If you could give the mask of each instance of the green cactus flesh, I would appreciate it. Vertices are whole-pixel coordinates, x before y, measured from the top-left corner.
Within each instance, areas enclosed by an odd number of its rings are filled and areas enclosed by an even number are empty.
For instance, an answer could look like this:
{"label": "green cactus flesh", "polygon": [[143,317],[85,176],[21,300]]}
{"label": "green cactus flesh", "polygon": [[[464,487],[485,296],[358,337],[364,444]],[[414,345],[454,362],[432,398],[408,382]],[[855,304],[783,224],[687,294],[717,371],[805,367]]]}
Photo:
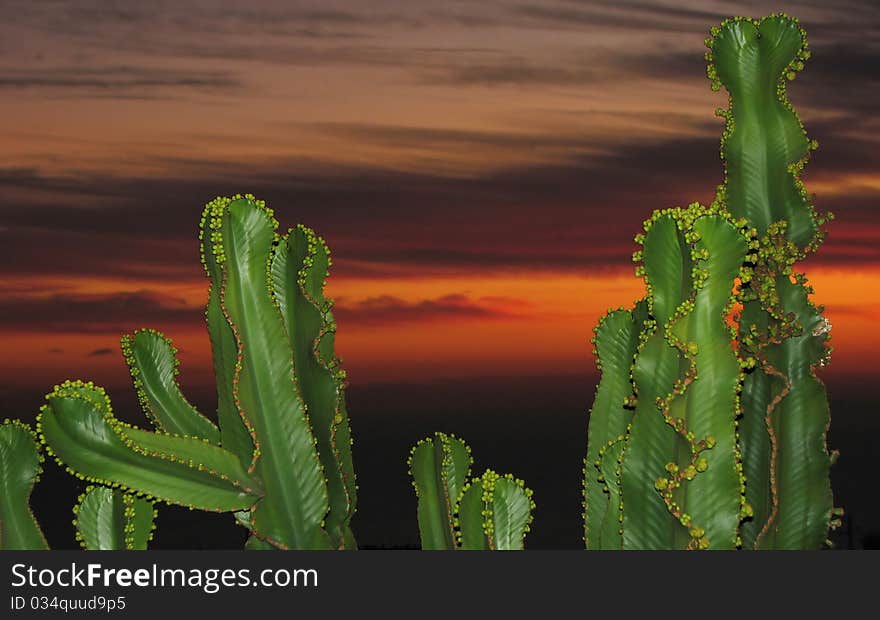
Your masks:
{"label": "green cactus flesh", "polygon": [[[594,341],[601,377],[590,416],[583,491],[584,541],[588,549],[816,548],[824,542],[835,513],[829,478],[830,456],[825,441],[830,419],[827,395],[814,370],[829,361],[829,323],[811,300],[806,278],[793,265],[820,246],[829,216],[818,216],[798,175],[817,143],[810,141],[786,95],[786,86],[809,56],[804,32],[795,20],[781,14],[758,20],[734,18],[711,30],[707,72],[715,91],[724,86],[730,95],[721,147],[725,175],[712,205],[656,211],[637,240],[644,247],[633,256],[648,293],[633,309],[609,311],[596,328]],[[173,343],[154,330],[139,330],[122,338],[122,347],[141,406],[157,433],[118,421],[102,388],[79,381],[67,381],[50,392],[37,420],[37,434],[51,455],[76,476],[104,486],[89,487],[75,509],[78,540],[88,549],[143,549],[152,534],[155,500],[230,514],[249,531],[247,549],[355,549],[350,523],[357,503],[343,370],[335,353],[335,319],[323,292],[331,263],[326,243],[302,225],[279,237],[272,211],[251,195],[211,200],[200,221],[202,261],[210,283],[206,315],[217,385],[217,425],[194,408],[177,384],[178,364]],[[471,450],[458,438],[439,433],[414,447],[409,462],[418,501],[418,520],[423,549],[522,549],[535,503],[522,481],[490,471],[470,480]],[[31,430],[21,423],[4,422],[0,436],[0,549],[45,549],[47,544],[27,504],[42,458]]]}
{"label": "green cactus flesh", "polygon": [[216,258],[222,255],[222,233],[215,229],[223,227],[222,207],[209,217],[214,208],[210,203],[203,213],[200,225],[201,260],[210,282],[205,316],[212,349],[212,355],[217,392],[217,416],[222,446],[237,455],[242,464],[249,467],[254,461],[254,431],[246,417],[242,416],[236,405],[234,393],[235,369],[238,358],[238,347],[233,329],[228,323],[221,302],[221,293],[224,283],[223,264]]}
{"label": "green cactus flesh", "polygon": [[[725,175],[711,207],[657,211],[638,239],[645,247],[634,255],[647,285],[648,317],[638,318],[639,310],[610,312],[597,328],[595,341],[602,376],[591,414],[585,476],[585,541],[588,548],[818,548],[825,540],[834,513],[829,476],[831,460],[825,442],[830,416],[824,387],[813,371],[828,362],[830,325],[810,300],[805,275],[793,273],[793,264],[818,247],[824,235],[821,227],[830,217],[817,215],[798,176],[816,142],[810,141],[786,96],[786,86],[809,56],[805,36],[796,20],[780,14],[757,20],[734,18],[713,29],[707,43],[708,74],[714,91],[724,86],[729,92],[729,109],[717,111],[727,121],[720,146]],[[742,307],[738,317],[729,313],[735,303]]]}
{"label": "green cactus flesh", "polygon": [[[598,549],[619,547],[619,527],[616,522],[619,501],[610,495],[602,463],[604,452],[608,445],[622,439],[632,418],[632,410],[628,403],[633,393],[629,372],[633,362],[638,342],[638,336],[646,319],[647,304],[643,301],[632,311],[621,309],[611,311],[599,321],[593,338],[601,375],[589,421],[589,435],[591,439],[584,465],[584,517],[585,529],[584,538],[587,548]],[[609,530],[610,540],[605,535],[605,517],[608,512],[615,513],[613,531]]]}
{"label": "green cactus flesh", "polygon": [[221,243],[213,246],[215,257],[224,269],[220,300],[224,315],[236,338],[237,360],[233,370],[233,399],[242,419],[246,419],[255,436],[255,451],[251,468],[262,481],[265,495],[251,511],[250,521],[256,535],[280,548],[331,548],[331,540],[321,526],[329,509],[327,489],[304,402],[294,378],[293,358],[289,346],[278,346],[288,341],[282,317],[270,294],[268,265],[277,225],[271,213],[260,203],[243,198],[229,201],[221,200],[210,205],[207,217],[218,220],[213,232],[221,234]]}
{"label": "green cactus flesh", "polygon": [[299,226],[282,237],[273,254],[270,269],[273,295],[283,317],[293,353],[297,382],[308,408],[309,419],[315,436],[329,494],[329,512],[326,518],[326,527],[335,545],[345,548],[351,544],[352,536],[349,524],[355,509],[356,486],[351,451],[351,435],[345,408],[344,391],[345,373],[340,367],[334,351],[336,325],[331,312],[332,303],[324,298],[323,291],[331,262],[326,243],[305,226]]}
{"label": "green cactus flesh", "polygon": [[74,508],[76,532],[76,536],[82,547],[87,550],[145,550],[154,530],[155,509],[149,501],[118,490],[105,487],[89,486]]}
{"label": "green cactus flesh", "polygon": [[524,483],[510,475],[500,476],[491,470],[468,481],[472,461],[470,449],[461,439],[437,432],[434,437],[421,440],[411,451],[409,465],[418,501],[417,514],[423,550],[511,550],[523,548],[525,535],[529,531],[534,505],[531,490],[525,488]]}
{"label": "green cactus flesh", "polygon": [[30,495],[42,471],[42,456],[39,451],[39,446],[32,430],[24,423],[14,420],[4,420],[0,428],[0,550],[48,550],[48,544],[29,506]]}
{"label": "green cactus flesh", "polygon": [[620,479],[623,451],[626,446],[626,438],[631,428],[628,424],[624,434],[611,441],[598,451],[597,461],[594,466],[599,475],[595,478],[601,485],[601,489],[607,496],[607,507],[604,512],[592,517],[596,531],[592,548],[612,550],[622,548],[622,525],[623,515],[620,488]]}
{"label": "green cactus flesh", "polygon": [[177,435],[199,437],[213,444],[220,444],[220,432],[213,423],[201,414],[189,403],[181,392],[176,380],[179,364],[173,344],[159,332],[148,328],[123,337],[121,343],[124,356],[129,368],[139,400],[146,415],[158,430]]}
{"label": "green cactus flesh", "polygon": [[805,188],[797,176],[815,145],[807,138],[803,127],[786,95],[786,82],[793,79],[810,55],[804,31],[794,19],[781,15],[773,15],[760,20],[737,18],[723,22],[707,41],[708,74],[716,90],[723,85],[729,93],[728,109],[717,112],[727,120],[722,139],[721,154],[725,170],[725,180],[717,192],[733,216],[746,218],[762,237],[774,222],[785,221],[788,225],[788,236],[802,251],[815,245],[822,221],[814,211]]}
{"label": "green cactus flesh", "polygon": [[805,34],[796,20],[780,14],[757,20],[736,19],[724,22],[709,38],[709,74],[718,89],[722,84],[729,93],[729,109],[721,112],[727,122],[722,141],[725,178],[717,193],[732,214],[746,217],[760,236],[753,279],[743,283],[740,298],[743,307],[739,323],[741,348],[758,362],[743,381],[742,449],[748,484],[746,496],[755,513],[742,527],[743,544],[748,548],[817,548],[825,541],[833,510],[829,473],[831,459],[824,441],[831,416],[824,387],[813,371],[826,363],[831,349],[827,346],[829,323],[810,301],[805,276],[793,273],[792,264],[818,248],[824,236],[821,226],[831,217],[817,215],[799,174],[817,144],[809,139],[786,95],[786,84],[801,70],[810,54]]}
{"label": "green cactus flesh", "polygon": [[496,550],[500,551],[519,550],[524,549],[524,539],[530,528],[534,504],[531,490],[525,488],[523,481],[516,479],[511,475],[500,476],[492,470],[486,470],[482,476],[475,478],[463,487],[458,505],[459,541],[461,550]]}
{"label": "green cactus flesh", "polygon": [[455,514],[460,495],[470,473],[472,459],[469,448],[461,439],[442,433],[436,433],[434,438],[430,438],[420,441],[412,450],[409,461],[409,467],[418,500],[417,515],[423,550],[447,550],[456,548]]}
{"label": "green cactus flesh", "polygon": [[637,402],[622,460],[620,482],[623,504],[623,547],[628,548],[734,548],[742,500],[742,481],[735,434],[740,369],[725,316],[733,302],[733,282],[739,273],[748,245],[744,234],[722,211],[695,205],[686,210],[663,210],[646,223],[644,266],[649,312],[654,320],[646,323],[632,373]]}
{"label": "green cactus flesh", "polygon": [[147,432],[120,421],[113,416],[109,400],[104,390],[89,383],[67,381],[49,394],[38,418],[37,429],[50,454],[71,473],[88,481],[122,488],[173,504],[219,512],[249,508],[262,494],[260,481],[247,472],[234,455],[201,439]]}
{"label": "green cactus flesh", "polygon": [[[66,382],[49,395],[38,420],[38,430],[49,451],[71,472],[90,481],[164,501],[200,509],[234,513],[237,522],[250,530],[248,548],[299,549],[356,549],[350,522],[356,506],[356,487],[351,455],[351,436],[344,400],[345,374],[334,351],[335,323],[323,289],[331,262],[326,243],[302,225],[283,237],[276,236],[277,222],[265,204],[248,195],[229,198],[217,198],[206,206],[201,220],[202,261],[211,282],[206,316],[212,347],[218,395],[217,427],[186,400],[177,382],[178,364],[173,343],[154,330],[140,330],[122,338],[122,346],[142,408],[158,432],[147,432],[115,419],[105,392],[90,383]],[[102,517],[114,520],[129,495],[87,496],[82,507],[103,506]],[[80,531],[85,540],[95,540],[94,532]]]}

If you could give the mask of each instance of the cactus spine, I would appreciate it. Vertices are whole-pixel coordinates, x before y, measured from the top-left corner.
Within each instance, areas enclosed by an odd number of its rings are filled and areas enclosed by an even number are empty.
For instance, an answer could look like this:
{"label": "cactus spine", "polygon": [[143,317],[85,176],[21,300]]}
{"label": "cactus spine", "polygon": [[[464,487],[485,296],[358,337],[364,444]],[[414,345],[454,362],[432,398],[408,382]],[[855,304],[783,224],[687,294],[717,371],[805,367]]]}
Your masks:
{"label": "cactus spine", "polygon": [[421,440],[411,451],[409,465],[418,501],[417,514],[423,550],[518,550],[524,548],[524,539],[530,527],[534,505],[531,489],[526,489],[523,482],[509,474],[502,476],[490,469],[468,481],[472,460],[470,448],[460,439],[443,433],[436,433],[434,437]]}
{"label": "cactus spine", "polygon": [[[792,273],[792,265],[821,243],[824,218],[816,215],[798,175],[815,143],[810,143],[785,94],[785,86],[809,56],[803,31],[794,20],[781,14],[758,20],[738,18],[724,21],[707,40],[708,75],[715,91],[724,85],[730,93],[729,109],[717,111],[727,122],[720,147],[726,175],[711,206],[656,211],[636,240],[644,247],[633,255],[637,276],[644,276],[648,295],[631,310],[616,309],[599,322],[594,339],[601,378],[591,413],[584,483],[585,545],[591,549],[628,548],[647,549],[818,548],[825,540],[833,511],[825,436],[830,419],[825,390],[813,370],[828,361],[828,323],[809,299],[805,276]],[[735,328],[730,313],[736,303],[743,307]]]}
{"label": "cactus spine", "polygon": [[[326,243],[303,225],[279,237],[272,211],[251,195],[217,198],[206,206],[201,222],[202,260],[211,283],[206,316],[212,345],[218,393],[218,427],[185,399],[176,381],[178,364],[172,343],[155,330],[140,330],[122,338],[122,347],[141,406],[157,430],[150,433],[115,419],[105,390],[90,383],[68,381],[50,393],[38,419],[38,431],[49,452],[70,472],[93,483],[114,487],[153,499],[203,510],[235,513],[236,520],[252,532],[247,548],[310,549],[354,549],[356,544],[349,524],[355,508],[356,487],[351,457],[351,440],[344,400],[344,374],[334,353],[335,322],[323,289],[331,262]],[[147,508],[125,496],[93,491],[84,498],[77,515],[93,511],[106,520],[126,523],[125,545],[142,546]],[[81,540],[102,542],[100,534],[79,528]]]}

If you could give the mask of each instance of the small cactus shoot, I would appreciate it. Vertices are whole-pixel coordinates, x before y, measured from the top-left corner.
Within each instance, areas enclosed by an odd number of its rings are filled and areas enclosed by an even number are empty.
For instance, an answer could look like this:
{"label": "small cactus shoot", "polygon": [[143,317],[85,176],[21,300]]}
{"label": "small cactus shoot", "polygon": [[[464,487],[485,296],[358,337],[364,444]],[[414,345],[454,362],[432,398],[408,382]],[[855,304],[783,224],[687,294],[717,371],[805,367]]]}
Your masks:
{"label": "small cactus shoot", "polygon": [[434,437],[421,440],[413,447],[409,460],[410,472],[417,498],[417,516],[423,550],[518,550],[524,548],[524,539],[529,530],[534,506],[531,490],[526,488],[523,482],[509,474],[501,476],[489,468],[481,475],[468,480],[472,463],[470,448],[458,437],[437,432]]}

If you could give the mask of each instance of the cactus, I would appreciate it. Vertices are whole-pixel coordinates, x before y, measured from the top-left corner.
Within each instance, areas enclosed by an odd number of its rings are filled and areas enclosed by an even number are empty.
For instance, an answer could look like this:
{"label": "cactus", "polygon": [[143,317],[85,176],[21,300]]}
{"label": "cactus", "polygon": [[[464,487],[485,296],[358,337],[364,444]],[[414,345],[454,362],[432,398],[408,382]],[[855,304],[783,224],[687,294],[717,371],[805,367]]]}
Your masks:
{"label": "cactus", "polygon": [[[826,394],[813,369],[828,362],[828,323],[809,299],[805,276],[792,273],[792,265],[819,246],[827,218],[817,215],[798,176],[812,147],[784,91],[809,54],[804,33],[795,20],[780,14],[758,20],[738,18],[724,21],[707,40],[708,75],[715,91],[724,85],[730,94],[729,109],[716,112],[727,120],[720,147],[726,175],[711,206],[656,211],[636,240],[644,247],[633,255],[637,275],[645,277],[647,296],[632,309],[611,311],[598,323],[593,340],[601,377],[590,416],[587,455],[584,468],[584,540],[588,549],[638,548],[643,549],[819,548],[826,538],[833,510],[825,435],[830,421]],[[738,319],[730,312],[737,303],[743,308]]]}
{"label": "cactus", "polygon": [[145,550],[152,537],[154,528],[155,508],[149,501],[121,491],[105,487],[89,486],[74,507],[76,536],[82,547],[88,550]]}
{"label": "cactus", "polygon": [[725,317],[734,301],[733,280],[740,274],[749,243],[743,222],[736,222],[719,207],[693,204],[686,209],[667,209],[655,212],[638,238],[644,249],[634,257],[644,263],[636,271],[645,277],[647,296],[632,312],[612,310],[595,330],[602,376],[590,420],[588,454],[585,466],[585,540],[588,548],[734,548],[737,537],[737,527],[744,510],[743,486],[734,419],[738,408],[740,367]]}
{"label": "cactus", "polygon": [[716,90],[723,84],[729,94],[729,108],[720,112],[727,121],[720,148],[726,175],[716,195],[734,216],[747,218],[760,237],[753,279],[742,284],[739,299],[743,307],[739,325],[739,340],[743,350],[756,359],[756,367],[747,374],[743,388],[742,448],[748,484],[747,495],[755,516],[741,528],[745,547],[777,549],[818,548],[825,540],[834,510],[829,474],[832,459],[825,442],[830,416],[826,389],[813,370],[827,363],[832,349],[828,345],[830,324],[808,298],[811,291],[803,274],[793,274],[792,265],[819,247],[825,235],[821,227],[832,215],[817,215],[799,174],[818,143],[809,139],[786,95],[786,83],[794,78],[810,55],[805,33],[796,20],[781,14],[759,20],[735,19],[722,23],[707,41],[710,78]]}
{"label": "cactus", "polygon": [[419,441],[412,450],[408,463],[418,501],[417,508],[418,521],[423,550],[516,550],[524,548],[524,539],[529,530],[534,506],[531,489],[526,489],[522,480],[516,479],[510,474],[502,476],[490,469],[468,481],[472,460],[470,448],[460,439],[443,433],[436,433],[434,437]]}
{"label": "cactus", "polygon": [[[335,323],[323,290],[331,262],[326,243],[303,225],[279,237],[272,211],[251,195],[217,198],[206,206],[200,225],[202,262],[211,281],[206,317],[211,340],[218,395],[217,426],[185,399],[177,383],[178,363],[172,343],[155,330],[139,330],[122,338],[122,347],[141,406],[157,431],[146,431],[116,419],[104,389],[81,381],[68,381],[52,390],[38,418],[38,432],[49,453],[73,474],[88,481],[128,491],[151,500],[203,510],[234,513],[237,522],[250,530],[249,549],[356,549],[349,523],[355,509],[356,488],[351,456],[351,439],[344,399],[345,375],[334,352]],[[85,496],[77,514],[98,513],[102,521],[90,529],[78,527],[81,540],[103,546],[108,534],[98,530],[103,523],[125,523],[125,546],[143,546],[148,511],[142,500],[95,490]]]}
{"label": "cactus", "polygon": [[[644,278],[647,294],[630,309],[610,310],[598,323],[593,341],[601,376],[590,415],[583,493],[584,541],[588,549],[806,549],[820,547],[843,511],[834,507],[828,471],[835,457],[825,446],[830,417],[827,394],[814,369],[830,361],[830,324],[810,299],[811,287],[792,267],[820,246],[830,214],[817,215],[799,175],[814,148],[785,93],[809,54],[805,35],[796,20],[779,13],[759,20],[733,18],[712,29],[706,56],[713,90],[728,89],[729,108],[716,111],[727,122],[720,142],[724,176],[711,205],[656,210],[637,237],[636,275]],[[279,237],[272,211],[249,194],[209,202],[200,223],[202,261],[210,281],[206,317],[212,348],[218,399],[216,424],[188,401],[177,384],[178,363],[173,343],[154,330],[139,330],[122,338],[122,347],[140,403],[155,432],[117,420],[105,391],[91,382],[65,381],[49,394],[37,420],[38,438],[66,470],[91,483],[74,509],[78,540],[88,549],[145,549],[153,529],[154,501],[231,514],[249,533],[246,549],[355,549],[350,523],[357,501],[344,389],[346,376],[334,351],[335,323],[323,290],[331,262],[325,242],[302,225]],[[532,494],[519,479],[490,470],[470,480],[471,450],[457,437],[440,433],[415,445],[409,459],[423,550],[521,550],[532,519]],[[0,548],[48,548],[27,501],[41,470],[39,445],[27,425],[6,421],[0,431]]]}
{"label": "cactus", "polygon": [[[36,519],[30,510],[29,503],[30,495],[42,472],[43,458],[36,435],[28,425],[16,420],[5,420],[0,428],[0,487],[2,494],[0,505],[0,550],[47,550],[49,546]],[[84,549],[95,550],[132,549],[146,549],[154,528],[154,508],[150,502],[112,488],[90,486],[74,506],[76,537]]]}
{"label": "cactus", "polygon": [[0,495],[0,550],[48,550],[48,544],[38,523],[30,509],[29,501],[31,493],[42,472],[43,457],[39,450],[39,446],[33,432],[29,426],[17,420],[5,420],[0,427]]}

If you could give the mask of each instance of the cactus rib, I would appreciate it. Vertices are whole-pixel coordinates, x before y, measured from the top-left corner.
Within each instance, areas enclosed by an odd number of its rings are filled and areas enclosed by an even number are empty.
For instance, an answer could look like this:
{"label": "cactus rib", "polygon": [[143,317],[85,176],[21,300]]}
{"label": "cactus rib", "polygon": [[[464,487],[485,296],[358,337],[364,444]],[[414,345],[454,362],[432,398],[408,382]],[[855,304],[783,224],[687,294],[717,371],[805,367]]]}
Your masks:
{"label": "cactus rib", "polygon": [[707,40],[709,65],[707,70],[716,91],[723,85],[729,93],[729,108],[719,112],[726,120],[721,146],[725,178],[715,193],[733,215],[745,216],[760,236],[753,279],[744,282],[739,295],[743,308],[738,325],[742,346],[758,363],[746,377],[743,390],[744,409],[742,443],[745,469],[751,483],[745,491],[754,507],[754,517],[741,528],[745,546],[763,548],[815,548],[824,542],[834,508],[829,479],[830,456],[825,441],[829,420],[826,390],[812,369],[827,362],[826,334],[811,334],[814,326],[827,324],[820,311],[809,302],[805,279],[793,276],[792,265],[817,249],[825,236],[822,226],[834,216],[817,213],[799,176],[818,144],[810,139],[787,96],[787,82],[794,79],[810,55],[806,36],[796,19],[778,13],[759,20],[737,18],[723,22]]}
{"label": "cactus rib", "polygon": [[[648,308],[654,322],[646,322],[633,373],[638,402],[622,457],[621,483],[624,508],[623,547],[648,548],[733,548],[737,542],[736,532],[743,503],[743,482],[736,443],[735,419],[738,408],[737,394],[741,376],[724,319],[733,302],[733,278],[739,273],[748,245],[741,231],[720,208],[693,204],[687,209],[658,210],[645,226],[643,274],[648,292]],[[662,505],[675,521],[662,518]],[[653,499],[659,493],[662,504]]]}
{"label": "cactus rib", "polygon": [[182,393],[176,379],[179,372],[179,364],[173,344],[161,333],[151,329],[143,329],[122,337],[121,346],[142,408],[158,430],[177,435],[200,437],[216,445],[220,444],[220,433],[216,426],[191,405]]}
{"label": "cactus rib", "polygon": [[[619,512],[619,502],[609,494],[607,485],[600,479],[604,473],[599,462],[601,458],[600,452],[626,432],[632,417],[632,408],[629,404],[633,391],[630,373],[638,343],[638,335],[642,328],[645,303],[641,301],[635,312],[622,309],[610,311],[598,322],[592,341],[595,347],[600,378],[589,419],[589,440],[584,465],[584,541],[587,549],[602,549],[619,547],[619,540],[604,541],[604,524],[606,511]],[[620,537],[612,535],[612,540]]]}
{"label": "cactus rib", "polygon": [[271,294],[283,317],[285,330],[293,355],[293,363],[299,388],[308,407],[308,418],[317,442],[319,456],[327,479],[330,509],[326,519],[326,528],[337,548],[351,547],[350,521],[355,509],[356,492],[351,452],[351,437],[345,407],[344,389],[345,375],[334,352],[334,338],[336,327],[331,311],[332,301],[323,298],[323,288],[329,274],[330,258],[326,245],[310,228],[300,225],[283,236],[274,248],[270,262]]}
{"label": "cactus rib", "polygon": [[255,534],[279,548],[330,548],[331,542],[322,525],[329,509],[327,487],[303,400],[295,379],[292,357],[287,347],[277,347],[278,343],[286,341],[281,314],[269,295],[270,289],[268,263],[277,223],[264,204],[249,197],[215,201],[216,212],[211,215],[219,221],[214,230],[221,238],[214,246],[215,255],[223,270],[223,284],[219,294],[221,307],[235,336],[238,352],[233,374],[233,398],[243,419],[249,420],[256,437],[252,469],[262,481],[265,495],[251,510],[250,523]]}
{"label": "cactus rib", "polygon": [[457,548],[456,517],[457,507],[472,464],[470,449],[463,441],[453,436],[437,432],[434,437],[419,441],[411,452],[408,463],[418,501],[418,520],[423,550],[451,550]]}
{"label": "cactus rib", "polygon": [[261,495],[260,482],[245,471],[234,455],[201,439],[146,432],[116,419],[104,390],[90,383],[78,382],[65,382],[48,395],[37,419],[37,431],[48,452],[70,473],[88,481],[120,488],[170,503],[217,512],[248,509]]}
{"label": "cactus rib", "polygon": [[90,485],[80,497],[74,507],[76,538],[85,550],[144,550],[152,536],[156,514],[154,506],[148,501],[118,490]]}
{"label": "cactus rib", "polygon": [[48,550],[48,544],[39,525],[30,509],[29,502],[31,493],[42,472],[43,457],[40,453],[39,446],[34,433],[29,426],[17,420],[6,420],[0,426],[0,512],[0,550]]}
{"label": "cactus rib", "polygon": [[523,549],[525,536],[529,530],[535,505],[532,499],[532,491],[526,488],[522,480],[516,479],[510,474],[500,476],[489,468],[480,476],[472,480],[463,487],[458,507],[460,528],[459,539],[462,550],[493,550],[506,551]]}

